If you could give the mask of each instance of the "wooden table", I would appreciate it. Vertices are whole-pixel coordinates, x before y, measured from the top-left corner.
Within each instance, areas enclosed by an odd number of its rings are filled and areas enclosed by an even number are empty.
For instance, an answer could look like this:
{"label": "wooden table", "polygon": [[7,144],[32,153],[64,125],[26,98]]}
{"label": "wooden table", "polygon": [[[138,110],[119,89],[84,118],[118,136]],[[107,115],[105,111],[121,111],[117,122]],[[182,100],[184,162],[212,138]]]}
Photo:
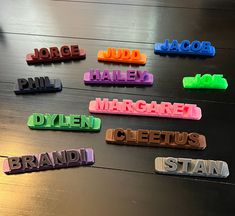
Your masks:
{"label": "wooden table", "polygon": [[[71,148],[90,147],[94,148],[96,161],[94,166],[49,171],[7,176],[1,171],[0,178],[0,216],[23,215],[45,216],[66,215],[94,215],[111,216],[132,215],[162,215],[209,216],[234,215],[235,177],[234,140],[235,80],[234,70],[235,66],[235,2],[227,0],[203,0],[195,1],[173,0],[109,0],[79,1],[75,0],[65,1],[1,1],[0,19],[0,164],[8,156],[19,156],[25,154],[46,152]],[[100,133],[92,133],[30,130],[26,125],[27,117],[34,112],[75,114],[74,113],[88,114],[88,102],[96,97],[104,97],[122,99],[126,98],[134,100],[143,99],[149,102],[153,100],[189,103],[195,103],[202,108],[203,116],[201,120],[197,121],[127,116],[95,115],[103,119]],[[138,48],[148,56],[147,64],[139,68],[148,70],[154,74],[155,80],[153,87],[116,87],[84,86],[82,74],[90,68],[118,68],[125,69],[129,66],[96,62],[97,51],[111,46],[116,47]],[[208,147],[203,151],[178,150],[173,149],[107,145],[104,140],[105,129],[116,127],[187,131],[195,131],[206,135]],[[224,160],[229,164],[230,176],[226,179],[216,179],[160,175],[154,173],[154,159],[158,156],[166,156]],[[173,57],[153,55],[153,43],[167,39],[209,40],[215,45],[217,53],[214,58]],[[87,57],[85,61],[33,66],[27,66],[24,56],[35,48],[57,46],[77,43],[87,50]],[[17,78],[45,76],[62,79],[64,87],[61,93],[16,96],[12,90]],[[229,87],[226,91],[211,90],[193,91],[182,89],[182,78],[187,75],[192,76],[197,73],[222,73],[228,79]]]}

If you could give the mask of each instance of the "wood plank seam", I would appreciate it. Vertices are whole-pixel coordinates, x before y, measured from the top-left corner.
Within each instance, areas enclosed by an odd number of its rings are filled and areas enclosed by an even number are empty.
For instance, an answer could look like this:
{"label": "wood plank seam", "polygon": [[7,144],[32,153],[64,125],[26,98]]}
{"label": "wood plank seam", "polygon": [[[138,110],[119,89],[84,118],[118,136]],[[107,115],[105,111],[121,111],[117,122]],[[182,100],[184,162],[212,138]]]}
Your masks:
{"label": "wood plank seam", "polygon": [[[146,94],[142,94],[128,93],[121,92],[109,91],[100,90],[96,89],[86,89],[71,87],[63,86],[63,89],[74,90],[80,91],[95,92],[106,93],[113,94],[111,93],[122,95],[142,96],[146,97],[150,95]],[[227,102],[219,101],[195,99],[187,98],[172,97],[166,96],[157,95],[153,96],[156,97],[167,99],[182,100],[187,100],[199,102],[210,103],[221,104],[230,105],[234,105],[235,103],[235,102]],[[6,84],[10,84],[14,85],[15,84],[14,82],[6,81],[0,81],[0,83]],[[13,92],[13,88],[12,86],[12,90]]]}
{"label": "wood plank seam", "polygon": [[52,0],[50,1],[61,2],[68,2],[79,3],[96,4],[114,5],[132,6],[141,7],[148,7],[165,8],[182,9],[199,10],[207,10],[224,11],[234,11],[234,9],[230,8],[231,9],[225,8],[218,8],[200,7],[191,7],[175,6],[171,6],[157,5],[139,4],[124,3],[110,2],[104,2],[90,1],[72,0]]}
{"label": "wood plank seam", "polygon": [[[40,34],[28,33],[16,32],[0,31],[0,34],[9,34],[13,35],[30,36],[43,37],[60,38],[74,39],[85,40],[99,41],[110,42],[127,43],[136,44],[153,45],[153,47],[156,41],[151,42],[137,41],[133,41],[119,40],[109,39],[111,40],[99,38],[77,37],[75,36],[71,36],[53,35]],[[235,50],[235,48],[231,48],[221,47],[216,46],[216,50]],[[145,49],[148,50],[148,48]]]}

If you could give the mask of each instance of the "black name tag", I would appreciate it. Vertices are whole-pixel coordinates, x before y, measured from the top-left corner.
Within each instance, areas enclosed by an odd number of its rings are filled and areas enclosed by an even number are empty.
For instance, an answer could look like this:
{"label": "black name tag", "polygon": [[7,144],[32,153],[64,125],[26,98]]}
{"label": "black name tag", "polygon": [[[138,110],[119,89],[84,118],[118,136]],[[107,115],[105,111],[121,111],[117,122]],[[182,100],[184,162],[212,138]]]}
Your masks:
{"label": "black name tag", "polygon": [[50,78],[46,76],[44,77],[39,77],[24,79],[26,78],[17,79],[17,82],[14,90],[15,94],[21,94],[34,93],[38,93],[47,92],[45,93],[52,92],[57,92],[62,90],[62,84],[60,80],[58,79],[48,79]]}

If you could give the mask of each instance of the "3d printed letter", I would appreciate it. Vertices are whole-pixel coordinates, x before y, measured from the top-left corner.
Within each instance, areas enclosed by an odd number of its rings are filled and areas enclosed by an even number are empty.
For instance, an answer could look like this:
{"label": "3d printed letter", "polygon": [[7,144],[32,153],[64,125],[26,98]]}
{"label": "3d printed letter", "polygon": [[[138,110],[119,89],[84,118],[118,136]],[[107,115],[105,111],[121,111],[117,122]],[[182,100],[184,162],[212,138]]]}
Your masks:
{"label": "3d printed letter", "polygon": [[66,45],[65,45],[60,48],[60,49],[56,47],[45,48],[37,49],[35,47],[34,52],[34,53],[27,54],[26,57],[26,62],[29,64],[45,63],[58,62],[66,61],[71,60],[75,60],[84,59],[86,58],[86,54],[84,49],[78,47],[80,46],[76,45],[71,45],[70,47]]}
{"label": "3d printed letter", "polygon": [[107,69],[106,69],[102,72],[98,69],[90,69],[89,71],[84,74],[84,83],[87,84],[117,85],[152,85],[153,83],[153,74],[152,74],[147,71],[136,70],[130,69],[126,71],[117,70],[113,70],[111,71]]}
{"label": "3d printed letter", "polygon": [[40,129],[57,130],[61,130],[82,131],[88,131],[92,132],[99,131],[101,126],[101,119],[93,117],[94,116],[76,115],[69,115],[65,116],[64,114],[47,114],[35,113],[28,117],[28,122],[27,124],[29,128],[34,129]]}
{"label": "3d printed letter", "polygon": [[33,81],[33,78],[23,79],[25,78],[18,79],[14,89],[15,94],[21,94],[36,93],[40,93],[57,92],[62,90],[62,84],[60,80],[58,79],[49,79],[49,77],[45,76],[47,77],[35,77]]}
{"label": "3d printed letter", "polygon": [[208,74],[205,74],[201,76],[201,74],[196,74],[195,77],[184,77],[183,80],[183,87],[186,88],[206,89],[227,89],[228,85],[227,81],[223,76],[222,74],[216,74],[212,75]]}
{"label": "3d printed letter", "polygon": [[108,48],[107,51],[101,50],[98,53],[97,57],[99,61],[103,61],[116,62],[122,63],[137,64],[142,65],[146,64],[147,58],[146,54],[141,54],[139,50],[131,50],[124,48],[118,48],[116,51],[116,48]]}
{"label": "3d printed letter", "polygon": [[180,175],[197,176],[210,177],[225,178],[229,176],[229,171],[227,162],[221,161],[196,159],[186,158],[163,157],[157,157],[155,160],[155,169],[157,173],[165,174]]}
{"label": "3d printed letter", "polygon": [[154,53],[157,54],[172,54],[187,55],[191,55],[210,56],[214,56],[215,54],[215,47],[211,45],[211,43],[207,41],[203,41],[201,42],[196,40],[191,43],[190,42],[189,40],[184,40],[180,43],[179,44],[177,40],[173,40],[171,44],[169,41],[169,39],[166,39],[164,43],[155,43],[154,49]]}
{"label": "3d printed letter", "polygon": [[90,165],[94,164],[94,154],[93,149],[89,148],[82,148],[78,149],[74,149],[59,151],[54,151],[49,153],[35,154],[37,155],[32,154],[26,155],[19,157],[9,157],[3,161],[3,172],[7,174],[16,174],[28,172],[39,171],[53,169],[65,168],[77,166],[83,166]]}
{"label": "3d printed letter", "polygon": [[197,120],[201,119],[202,114],[201,113],[201,109],[195,104],[174,103],[166,102],[162,102],[158,104],[155,100],[150,103],[147,103],[143,100],[139,100],[135,102],[131,100],[124,100],[119,102],[116,98],[110,101],[106,98],[102,99],[97,97],[96,100],[90,101],[89,106],[89,111],[92,113],[114,114],[125,115],[149,116],[154,117],[162,117],[173,118],[188,119]]}
{"label": "3d printed letter", "polygon": [[136,130],[118,128],[116,129],[107,129],[105,138],[106,142],[110,144],[127,145],[143,146],[160,147],[178,148],[185,149],[193,149],[202,150],[206,148],[206,140],[205,136],[194,132],[188,133],[189,132],[168,131],[150,130],[146,130],[142,129]]}

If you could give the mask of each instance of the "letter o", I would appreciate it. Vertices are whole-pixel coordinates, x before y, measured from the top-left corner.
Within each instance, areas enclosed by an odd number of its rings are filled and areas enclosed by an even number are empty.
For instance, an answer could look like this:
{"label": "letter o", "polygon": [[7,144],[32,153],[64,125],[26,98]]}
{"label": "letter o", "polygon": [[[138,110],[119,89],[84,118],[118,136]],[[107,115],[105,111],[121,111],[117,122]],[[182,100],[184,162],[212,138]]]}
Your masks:
{"label": "letter o", "polygon": [[192,42],[190,46],[190,49],[195,52],[197,52],[201,50],[201,43],[198,41],[196,40]]}
{"label": "letter o", "polygon": [[50,53],[47,48],[41,48],[39,52],[40,58],[45,59],[51,58],[50,57]]}
{"label": "letter o", "polygon": [[211,83],[213,79],[211,75],[209,74],[205,74],[201,77],[201,81],[204,85],[204,83],[209,84]]}

